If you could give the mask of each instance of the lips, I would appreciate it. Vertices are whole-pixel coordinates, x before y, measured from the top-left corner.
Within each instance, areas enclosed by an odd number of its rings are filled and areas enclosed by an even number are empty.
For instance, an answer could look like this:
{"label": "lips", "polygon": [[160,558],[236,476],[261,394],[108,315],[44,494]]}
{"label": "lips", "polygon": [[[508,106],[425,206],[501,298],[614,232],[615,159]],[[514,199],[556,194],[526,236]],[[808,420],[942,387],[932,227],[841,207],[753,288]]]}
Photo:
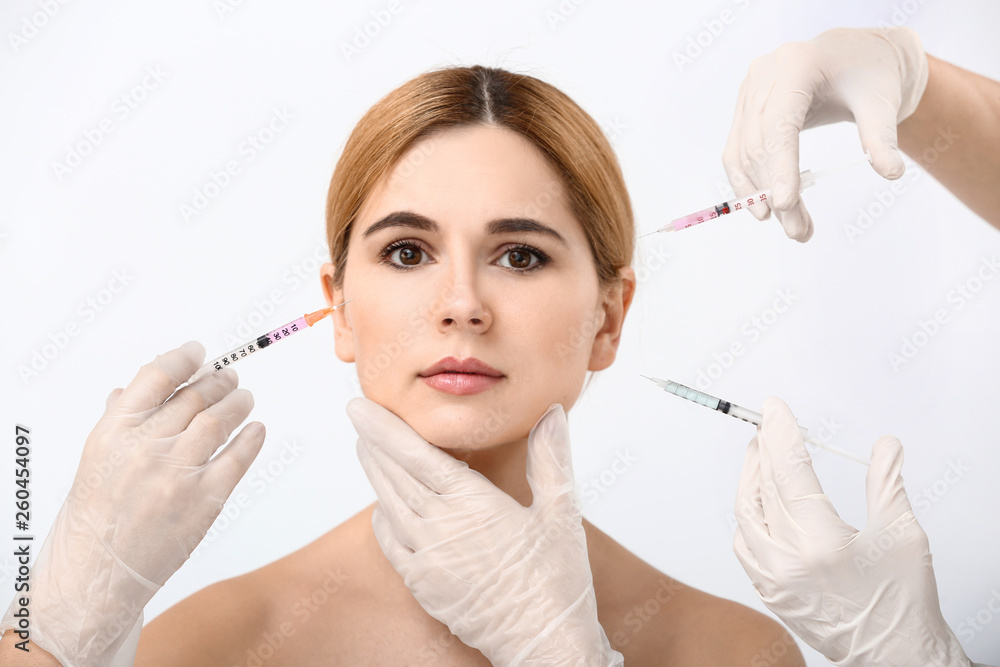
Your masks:
{"label": "lips", "polygon": [[443,373],[452,373],[475,374],[498,378],[504,375],[487,364],[473,357],[460,360],[454,357],[447,357],[442,359],[418,375],[422,377],[427,377]]}
{"label": "lips", "polygon": [[467,395],[480,393],[489,389],[501,382],[504,375],[484,362],[471,357],[463,360],[452,357],[446,357],[419,374],[426,385],[440,392],[456,395]]}

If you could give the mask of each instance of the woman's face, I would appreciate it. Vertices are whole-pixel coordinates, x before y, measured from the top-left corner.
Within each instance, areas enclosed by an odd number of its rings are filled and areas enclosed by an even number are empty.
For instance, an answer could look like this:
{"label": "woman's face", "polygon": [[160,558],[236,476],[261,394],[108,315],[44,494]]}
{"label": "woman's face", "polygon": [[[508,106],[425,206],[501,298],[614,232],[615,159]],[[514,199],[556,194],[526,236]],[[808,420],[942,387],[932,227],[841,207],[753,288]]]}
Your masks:
{"label": "woman's face", "polygon": [[602,290],[584,230],[571,212],[562,181],[538,149],[520,135],[491,125],[446,129],[422,139],[410,149],[364,205],[350,233],[343,288],[332,289],[333,265],[323,267],[324,290],[330,304],[355,299],[334,314],[337,357],[355,363],[364,395],[398,415],[428,441],[447,450],[479,450],[525,437],[550,404],[560,402],[568,412],[579,395],[587,370],[602,370],[613,361],[623,320],[635,284],[631,268],[622,269],[624,285]]}

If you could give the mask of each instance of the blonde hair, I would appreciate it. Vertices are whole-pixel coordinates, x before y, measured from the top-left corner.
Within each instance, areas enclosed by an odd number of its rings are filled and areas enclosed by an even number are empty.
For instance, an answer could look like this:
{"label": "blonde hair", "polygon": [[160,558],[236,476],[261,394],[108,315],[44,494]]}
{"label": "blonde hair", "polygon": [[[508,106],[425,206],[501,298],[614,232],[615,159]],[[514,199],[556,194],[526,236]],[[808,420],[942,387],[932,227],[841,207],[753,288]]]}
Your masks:
{"label": "blonde hair", "polygon": [[448,68],[424,73],[395,89],[368,110],[351,133],[335,169],[328,192],[326,212],[328,240],[334,269],[333,286],[342,288],[350,231],[363,204],[415,141],[450,126],[491,125],[519,133],[546,155],[565,185],[571,208],[588,238],[600,283],[604,287],[618,280],[618,269],[631,264],[634,239],[634,222],[629,196],[615,154],[599,125],[570,98],[551,85],[527,75],[512,73],[502,69],[477,66]]}

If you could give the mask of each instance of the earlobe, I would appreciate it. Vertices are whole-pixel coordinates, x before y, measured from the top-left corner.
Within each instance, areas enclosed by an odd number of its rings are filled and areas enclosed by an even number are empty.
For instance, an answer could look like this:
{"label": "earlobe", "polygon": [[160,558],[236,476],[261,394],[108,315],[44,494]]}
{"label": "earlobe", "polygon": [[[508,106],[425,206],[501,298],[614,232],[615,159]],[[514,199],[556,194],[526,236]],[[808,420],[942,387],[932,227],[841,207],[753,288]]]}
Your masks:
{"label": "earlobe", "polygon": [[[346,307],[334,311],[331,316],[334,326],[335,351],[338,358],[342,361],[350,363],[355,361],[353,333],[346,311]],[[339,289],[334,286],[334,265],[326,262],[321,268],[320,274],[323,293],[328,307],[345,302],[342,285]]]}
{"label": "earlobe", "polygon": [[616,357],[625,316],[633,299],[636,283],[634,270],[627,266],[619,269],[619,281],[607,289],[603,303],[604,321],[600,329],[596,333],[592,349],[588,370],[593,371],[603,370],[611,365]]}

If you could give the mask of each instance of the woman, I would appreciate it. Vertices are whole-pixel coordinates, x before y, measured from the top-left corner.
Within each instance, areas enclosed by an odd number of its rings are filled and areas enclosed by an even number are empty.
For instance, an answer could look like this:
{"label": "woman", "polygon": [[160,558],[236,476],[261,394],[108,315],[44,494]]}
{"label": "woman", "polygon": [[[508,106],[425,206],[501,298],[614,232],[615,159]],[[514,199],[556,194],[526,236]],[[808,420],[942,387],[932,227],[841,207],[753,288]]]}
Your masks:
{"label": "woman", "polygon": [[[580,394],[588,371],[599,371],[613,363],[636,281],[630,265],[634,232],[629,198],[614,154],[596,123],[561,92],[535,78],[475,66],[430,72],[404,84],[370,109],[349,138],[330,185],[327,215],[332,262],[321,270],[327,302],[354,301],[335,313],[335,351],[342,361],[355,362],[364,396],[402,419],[423,439],[459,459],[523,506],[533,502],[527,474],[529,431],[556,402],[568,412]],[[483,654],[455,638],[446,626],[427,613],[384,555],[372,529],[373,505],[306,547],[256,571],[212,585],[173,607],[143,628],[135,665],[425,664],[444,665],[490,664]],[[777,624],[752,610],[687,587],[646,564],[586,521],[583,525],[599,620],[607,639],[629,664],[804,664],[792,640]]]}

